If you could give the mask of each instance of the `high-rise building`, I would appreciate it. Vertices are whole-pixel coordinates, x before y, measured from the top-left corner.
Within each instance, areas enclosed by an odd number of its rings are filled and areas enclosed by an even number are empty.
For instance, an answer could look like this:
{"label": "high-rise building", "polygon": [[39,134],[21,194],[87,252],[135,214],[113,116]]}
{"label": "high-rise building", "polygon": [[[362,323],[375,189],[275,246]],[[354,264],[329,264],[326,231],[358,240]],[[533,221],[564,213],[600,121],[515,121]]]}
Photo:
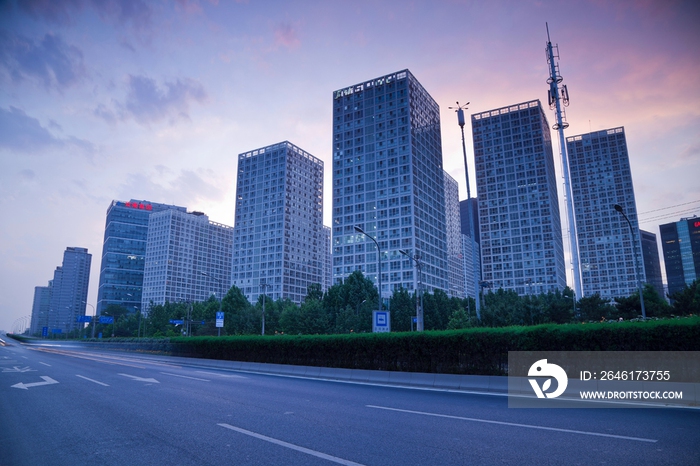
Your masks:
{"label": "high-rise building", "polygon": [[465,298],[465,275],[463,255],[459,198],[458,185],[457,181],[444,171],[445,181],[445,201],[446,223],[447,256],[448,260],[448,287],[447,292],[450,297]]}
{"label": "high-rise building", "polygon": [[477,188],[479,195],[479,227],[481,243],[482,276],[492,289],[514,290],[521,295],[562,290],[566,285],[566,278],[557,189],[550,130],[540,102],[536,100],[471,115],[476,169]]}
{"label": "high-rise building", "polygon": [[[642,259],[636,205],[624,128],[620,127],[566,138],[577,229],[583,296],[589,296],[596,293],[605,298],[628,296],[638,291],[635,255],[639,266],[640,277],[645,278],[644,263]],[[615,209],[615,205],[620,205],[633,227],[633,238],[626,219]]]}
{"label": "high-rise building", "polygon": [[648,231],[640,230],[641,238],[642,254],[644,261],[644,266],[646,274],[646,282],[652,285],[658,294],[662,299],[666,299],[660,265],[660,258],[656,235]]}
{"label": "high-rise building", "polygon": [[251,302],[256,302],[261,293],[275,300],[287,298],[296,303],[303,301],[311,284],[323,284],[323,270],[325,265],[324,242],[328,238],[323,229],[323,162],[290,142],[286,141],[239,155],[235,220],[234,245],[231,280],[246,296]]}
{"label": "high-rise building", "polygon": [[49,314],[53,281],[49,280],[48,286],[36,286],[34,295],[32,311],[31,317],[30,332],[31,335],[38,335],[42,334],[42,329],[45,328],[48,330]]}
{"label": "high-rise building", "polygon": [[166,209],[151,214],[149,218],[141,306],[142,312],[148,312],[151,306],[172,302],[197,302],[204,301],[213,295],[221,299],[229,289],[230,268],[232,253],[233,227],[211,222],[202,212],[185,212],[175,209]]}
{"label": "high-rise building", "polygon": [[107,210],[96,311],[99,315],[110,305],[119,305],[124,307],[130,312],[135,312],[141,305],[143,278],[149,217],[152,213],[168,209],[174,209],[185,213],[187,208],[155,203],[142,200],[132,200],[125,202],[113,200]]}
{"label": "high-rise building", "polygon": [[[419,278],[410,259],[398,251],[403,250],[422,262],[422,283],[425,289],[448,289],[448,277],[445,199],[439,112],[438,105],[412,74],[407,69],[334,91],[333,98],[333,281],[338,284],[354,271],[359,270],[375,283],[382,281],[381,294],[384,299],[389,298],[393,290],[400,288],[414,290],[418,288]],[[378,256],[381,260],[381,281],[378,276]]]}
{"label": "high-rise building", "polygon": [[81,328],[85,325],[77,322],[77,318],[85,315],[91,262],[91,256],[86,248],[68,247],[64,252],[62,265],[55,269],[49,308],[48,319],[49,333],[67,333],[75,329]]}
{"label": "high-rise building", "polygon": [[700,218],[695,216],[691,218],[684,218],[677,222],[660,225],[660,231],[669,295],[683,289],[700,277]]}
{"label": "high-rise building", "polygon": [[[479,291],[478,282],[481,282],[481,263],[480,240],[478,216],[478,202],[477,198],[461,200],[459,204],[460,218],[460,227],[464,275],[466,296],[475,297]],[[475,239],[474,244],[472,244],[471,237],[471,228],[469,212],[470,208],[471,203],[471,222],[473,222],[473,228]],[[472,254],[472,247],[476,249],[475,254]],[[473,277],[476,272],[479,277]],[[473,265],[475,261],[477,265]]]}
{"label": "high-rise building", "polygon": [[322,245],[323,249],[322,251],[324,264],[323,268],[322,291],[325,293],[332,285],[332,269],[331,228],[327,226],[323,226],[323,241]]}

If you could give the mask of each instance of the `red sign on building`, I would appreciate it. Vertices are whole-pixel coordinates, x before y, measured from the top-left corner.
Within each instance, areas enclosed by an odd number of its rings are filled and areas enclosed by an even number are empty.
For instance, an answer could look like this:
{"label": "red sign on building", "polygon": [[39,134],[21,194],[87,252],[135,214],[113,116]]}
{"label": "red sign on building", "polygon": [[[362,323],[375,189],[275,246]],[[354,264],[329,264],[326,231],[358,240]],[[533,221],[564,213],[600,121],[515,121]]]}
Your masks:
{"label": "red sign on building", "polygon": [[125,205],[127,207],[143,210],[151,211],[153,207],[149,204],[145,204],[136,202],[126,202]]}

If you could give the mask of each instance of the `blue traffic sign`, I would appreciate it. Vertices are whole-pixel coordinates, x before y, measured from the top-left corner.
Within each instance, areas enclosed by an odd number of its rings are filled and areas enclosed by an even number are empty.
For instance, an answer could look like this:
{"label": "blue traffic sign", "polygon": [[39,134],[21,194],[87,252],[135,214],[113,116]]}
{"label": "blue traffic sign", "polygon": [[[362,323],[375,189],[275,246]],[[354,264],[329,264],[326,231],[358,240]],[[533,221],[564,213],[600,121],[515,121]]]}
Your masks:
{"label": "blue traffic sign", "polygon": [[102,317],[102,315],[99,319],[99,323],[105,324],[109,324],[113,323],[114,320],[113,317]]}
{"label": "blue traffic sign", "polygon": [[171,319],[169,322],[172,324],[180,325],[184,324],[184,320],[175,320]]}
{"label": "blue traffic sign", "polygon": [[76,318],[76,322],[83,322],[83,323],[87,322],[91,322],[92,318],[92,316],[79,316]]}

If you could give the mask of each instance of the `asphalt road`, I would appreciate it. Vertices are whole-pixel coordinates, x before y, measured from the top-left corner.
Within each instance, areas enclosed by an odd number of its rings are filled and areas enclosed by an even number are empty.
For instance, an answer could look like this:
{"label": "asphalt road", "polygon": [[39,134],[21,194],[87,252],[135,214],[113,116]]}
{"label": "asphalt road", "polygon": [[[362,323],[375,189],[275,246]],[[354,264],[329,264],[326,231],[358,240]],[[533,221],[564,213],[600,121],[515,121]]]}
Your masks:
{"label": "asphalt road", "polygon": [[68,346],[26,346],[10,340],[11,346],[0,346],[0,465],[332,465],[487,465],[491,464],[538,465],[700,465],[700,409],[509,409],[505,397],[353,384],[246,373],[184,365],[168,358],[89,350]]}

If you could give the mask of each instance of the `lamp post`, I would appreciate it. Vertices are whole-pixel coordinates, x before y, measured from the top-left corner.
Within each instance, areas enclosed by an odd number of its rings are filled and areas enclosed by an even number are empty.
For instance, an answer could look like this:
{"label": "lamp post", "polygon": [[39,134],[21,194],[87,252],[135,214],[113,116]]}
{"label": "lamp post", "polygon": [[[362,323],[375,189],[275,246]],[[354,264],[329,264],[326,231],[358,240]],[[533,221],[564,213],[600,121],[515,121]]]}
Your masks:
{"label": "lamp post", "polygon": [[261,335],[265,335],[265,314],[266,294],[266,290],[270,285],[266,283],[261,283],[259,286],[263,288],[263,292],[262,315],[262,326]]}
{"label": "lamp post", "polygon": [[422,270],[419,253],[413,256],[406,250],[399,250],[399,252],[407,257],[412,260],[415,264],[418,271],[418,294],[416,302],[416,330],[420,332],[424,330],[423,307],[422,282]]}
{"label": "lamp post", "polygon": [[633,252],[635,264],[635,269],[637,281],[638,292],[639,292],[642,315],[642,319],[646,319],[645,304],[644,305],[643,290],[642,285],[641,276],[639,272],[639,260],[637,256],[637,243],[635,239],[634,231],[631,223],[629,219],[624,212],[622,206],[618,204],[614,204],[614,209],[621,214],[628,223],[631,235],[631,240],[633,244]]}
{"label": "lamp post", "polygon": [[464,162],[467,193],[467,202],[472,254],[472,264],[474,276],[475,307],[477,318],[480,321],[480,311],[479,290],[480,271],[477,267],[477,253],[475,235],[471,197],[469,175],[466,150],[464,129],[465,121],[464,110],[469,103],[462,105],[457,102],[457,107],[448,107],[455,110],[458,117],[458,124],[461,129],[462,145]]}
{"label": "lamp post", "polygon": [[[222,293],[223,285],[221,280],[213,276],[206,272],[201,272],[202,275],[215,280],[218,282],[219,286],[219,312],[221,312],[222,308],[222,300],[223,298]],[[218,335],[220,338],[221,329],[222,328],[218,327]]]}
{"label": "lamp post", "polygon": [[96,317],[96,313],[95,306],[91,304],[84,301],[83,303],[87,305],[85,306],[91,306],[93,309],[92,328],[92,337],[94,340],[95,336],[95,329],[97,320]]}
{"label": "lamp post", "polygon": [[381,276],[381,253],[378,242],[371,236],[365,232],[362,228],[358,226],[354,226],[355,231],[364,235],[370,239],[375,243],[377,249],[378,257],[377,261],[378,263],[378,271],[377,275],[378,293],[379,296],[378,301],[378,310],[381,311],[382,309],[382,299]]}

